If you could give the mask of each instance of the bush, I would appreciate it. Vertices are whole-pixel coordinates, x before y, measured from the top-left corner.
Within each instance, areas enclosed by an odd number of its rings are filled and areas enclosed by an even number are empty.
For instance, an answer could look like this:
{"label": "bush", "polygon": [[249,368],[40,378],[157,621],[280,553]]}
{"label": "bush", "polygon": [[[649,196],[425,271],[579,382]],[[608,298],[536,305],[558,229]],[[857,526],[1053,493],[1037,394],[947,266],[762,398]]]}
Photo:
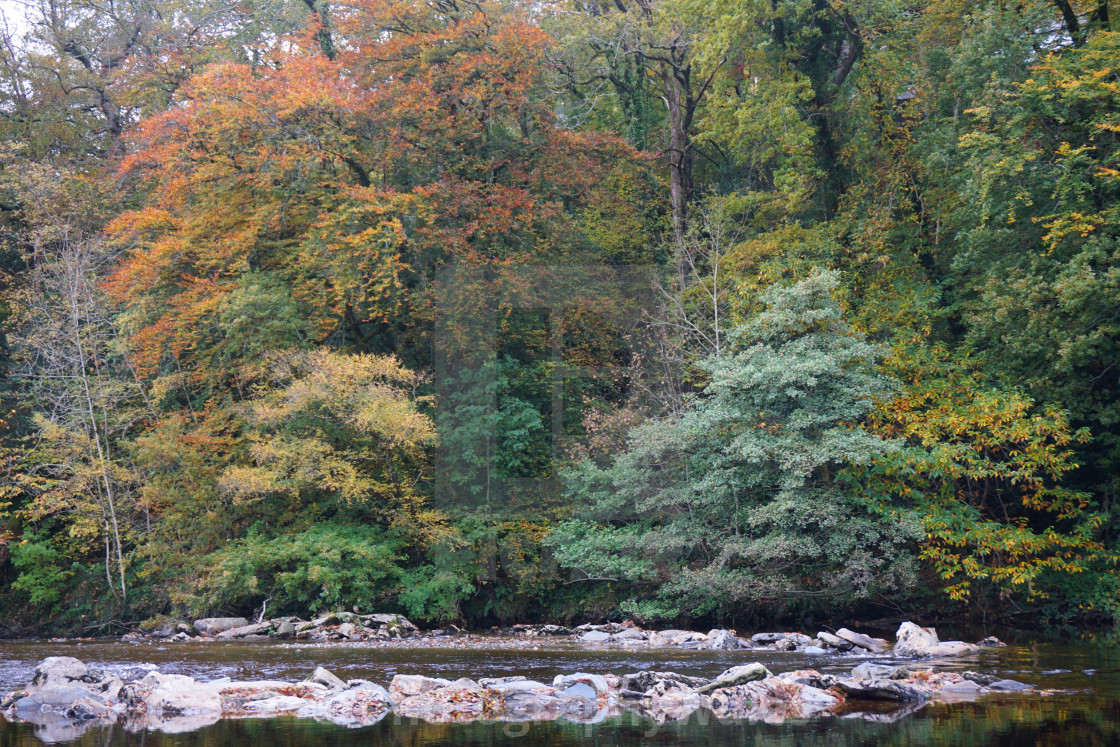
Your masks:
{"label": "bush", "polygon": [[271,609],[296,613],[355,606],[371,610],[394,596],[401,589],[403,572],[399,565],[402,539],[378,527],[323,524],[301,532],[268,538],[254,533],[206,557],[207,572],[198,582],[199,595],[186,603],[193,614],[219,609],[249,610],[270,597]]}

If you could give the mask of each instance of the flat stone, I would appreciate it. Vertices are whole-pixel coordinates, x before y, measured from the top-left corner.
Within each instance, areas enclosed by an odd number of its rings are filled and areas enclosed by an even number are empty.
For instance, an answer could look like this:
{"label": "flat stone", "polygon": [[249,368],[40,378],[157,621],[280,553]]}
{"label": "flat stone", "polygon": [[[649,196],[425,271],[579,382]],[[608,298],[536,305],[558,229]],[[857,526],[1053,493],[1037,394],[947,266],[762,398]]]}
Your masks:
{"label": "flat stone", "polygon": [[866,635],[852,631],[846,628],[842,628],[834,634],[840,638],[851,643],[855,646],[878,654],[887,652],[889,646],[887,642],[881,639],[876,639]]}
{"label": "flat stone", "polygon": [[753,644],[760,645],[770,645],[786,638],[787,634],[783,633],[769,632],[764,633],[759,633],[751,636],[750,640]]}
{"label": "flat stone", "polygon": [[802,651],[802,653],[813,655],[819,655],[826,654],[829,652],[827,650],[816,646],[806,646]]}
{"label": "flat stone", "polygon": [[269,621],[237,627],[224,630],[216,634],[216,638],[227,639],[241,638],[252,635],[258,635],[269,632],[273,624]]}
{"label": "flat stone", "polygon": [[228,617],[226,618],[207,618],[196,620],[193,623],[196,630],[203,634],[212,636],[231,629],[242,627],[249,625],[249,621],[245,618],[241,617]]}
{"label": "flat stone", "polygon": [[725,671],[710,683],[699,688],[697,692],[701,694],[708,694],[720,689],[736,686],[773,676],[771,672],[761,664],[756,662],[750,664],[733,667]]}
{"label": "flat stone", "polygon": [[611,634],[601,631],[589,631],[581,635],[580,640],[585,643],[605,643],[611,641]]}

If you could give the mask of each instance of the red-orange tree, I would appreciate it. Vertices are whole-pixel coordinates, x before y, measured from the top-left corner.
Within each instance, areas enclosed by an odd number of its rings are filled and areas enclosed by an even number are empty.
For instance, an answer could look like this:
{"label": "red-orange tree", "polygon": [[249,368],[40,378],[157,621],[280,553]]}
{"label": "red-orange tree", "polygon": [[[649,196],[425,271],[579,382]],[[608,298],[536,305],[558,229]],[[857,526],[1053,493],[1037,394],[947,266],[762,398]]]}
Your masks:
{"label": "red-orange tree", "polygon": [[452,259],[478,264],[560,258],[595,250],[579,226],[582,212],[609,199],[609,176],[637,161],[636,154],[616,139],[564,129],[542,80],[547,39],[517,4],[359,1],[340,6],[334,16],[338,53],[328,57],[313,34],[279,44],[269,65],[217,65],[184,85],[175,106],[140,125],[121,175],[142,180],[149,192],[143,208],[124,214],[111,225],[114,234],[130,251],[108,285],[111,295],[129,305],[134,359],[147,375],[187,372],[189,387],[242,385],[254,379],[253,361],[259,351],[326,341],[369,350],[399,337],[416,303],[414,288],[426,286],[437,266]]}

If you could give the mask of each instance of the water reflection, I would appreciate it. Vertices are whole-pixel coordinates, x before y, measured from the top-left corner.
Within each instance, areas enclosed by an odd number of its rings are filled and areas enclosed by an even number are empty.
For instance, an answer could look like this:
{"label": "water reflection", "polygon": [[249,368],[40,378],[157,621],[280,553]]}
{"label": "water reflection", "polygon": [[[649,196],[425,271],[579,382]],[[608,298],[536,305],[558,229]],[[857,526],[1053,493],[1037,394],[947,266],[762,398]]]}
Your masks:
{"label": "water reflection", "polygon": [[[76,737],[70,744],[80,746],[124,745],[141,747],[294,747],[298,745],[387,746],[456,745],[486,747],[547,744],[559,747],[582,745],[753,745],[757,747],[790,747],[806,745],[953,745],[970,746],[1067,745],[1120,745],[1120,704],[1113,698],[1059,695],[1046,698],[994,698],[983,702],[929,705],[903,719],[868,720],[857,715],[771,724],[721,720],[702,710],[679,722],[657,723],[628,713],[597,724],[578,724],[569,722],[433,724],[390,715],[378,724],[360,729],[347,729],[327,724],[287,718],[263,720],[224,720],[197,731],[180,734],[128,730],[122,726],[96,728]],[[39,747],[42,743],[32,725],[0,723],[0,747]]]}

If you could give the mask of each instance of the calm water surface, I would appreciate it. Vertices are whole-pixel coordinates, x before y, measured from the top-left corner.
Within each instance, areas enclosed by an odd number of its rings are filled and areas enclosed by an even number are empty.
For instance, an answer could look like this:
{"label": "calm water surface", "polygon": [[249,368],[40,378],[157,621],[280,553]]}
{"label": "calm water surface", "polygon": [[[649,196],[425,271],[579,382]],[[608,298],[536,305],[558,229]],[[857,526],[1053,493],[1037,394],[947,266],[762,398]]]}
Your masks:
{"label": "calm water surface", "polygon": [[[975,658],[939,664],[941,668],[965,668],[1023,681],[1056,692],[1048,695],[991,695],[972,702],[927,705],[908,715],[885,714],[878,718],[828,718],[772,724],[719,720],[701,712],[682,722],[660,724],[630,714],[595,724],[579,724],[563,721],[533,723],[430,724],[389,716],[376,725],[353,730],[299,719],[226,720],[190,734],[130,733],[118,726],[90,729],[69,745],[134,745],[148,747],[212,747],[324,745],[486,745],[757,745],[764,746],[828,745],[1120,745],[1120,648],[1110,639],[1070,643],[1018,643],[1003,649],[986,650]],[[100,642],[0,642],[0,689],[11,690],[27,681],[37,661],[52,655],[72,655],[99,669],[122,672],[140,667],[210,679],[227,676],[236,679],[302,679],[322,665],[344,678],[366,678],[387,685],[394,674],[423,674],[453,678],[520,674],[547,681],[557,674],[579,671],[624,673],[644,669],[668,670],[710,677],[732,665],[758,660],[776,672],[811,667],[828,672],[843,673],[863,659],[856,656],[809,656],[787,653],[591,648],[576,644],[545,642],[527,647],[497,640],[483,650],[441,642],[425,648],[388,648],[250,643],[181,644]],[[9,724],[0,719],[0,747],[31,747],[43,744],[30,724]]]}

